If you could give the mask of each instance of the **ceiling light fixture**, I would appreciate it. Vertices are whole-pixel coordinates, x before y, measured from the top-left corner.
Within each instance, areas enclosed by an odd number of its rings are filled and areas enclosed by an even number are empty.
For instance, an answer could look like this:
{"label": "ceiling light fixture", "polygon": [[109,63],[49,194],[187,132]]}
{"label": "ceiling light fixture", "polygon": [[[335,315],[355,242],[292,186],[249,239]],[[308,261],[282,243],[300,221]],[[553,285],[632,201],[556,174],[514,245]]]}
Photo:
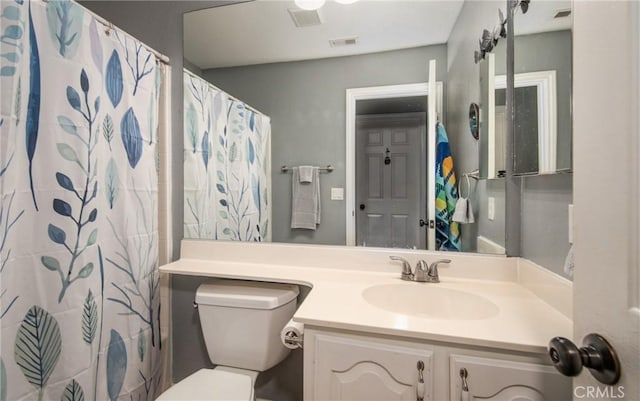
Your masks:
{"label": "ceiling light fixture", "polygon": [[295,0],[295,5],[304,10],[316,10],[320,8],[324,5],[325,1],[326,0]]}

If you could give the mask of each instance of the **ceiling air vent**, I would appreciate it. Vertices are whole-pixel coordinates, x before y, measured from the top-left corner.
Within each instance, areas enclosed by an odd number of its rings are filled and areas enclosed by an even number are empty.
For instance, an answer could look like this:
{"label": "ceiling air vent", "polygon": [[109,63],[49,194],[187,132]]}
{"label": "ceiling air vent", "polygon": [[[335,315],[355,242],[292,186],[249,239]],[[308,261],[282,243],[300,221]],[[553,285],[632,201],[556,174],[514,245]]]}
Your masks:
{"label": "ceiling air vent", "polygon": [[558,10],[554,16],[554,19],[560,18],[567,17],[571,14],[571,10],[569,9],[564,9],[562,10]]}
{"label": "ceiling air vent", "polygon": [[358,37],[348,37],[350,38],[345,38],[333,39],[329,40],[331,47],[337,47],[350,45],[354,45],[358,42]]}
{"label": "ceiling air vent", "polygon": [[305,27],[314,26],[322,24],[322,20],[318,10],[306,10],[295,8],[287,9],[296,27]]}

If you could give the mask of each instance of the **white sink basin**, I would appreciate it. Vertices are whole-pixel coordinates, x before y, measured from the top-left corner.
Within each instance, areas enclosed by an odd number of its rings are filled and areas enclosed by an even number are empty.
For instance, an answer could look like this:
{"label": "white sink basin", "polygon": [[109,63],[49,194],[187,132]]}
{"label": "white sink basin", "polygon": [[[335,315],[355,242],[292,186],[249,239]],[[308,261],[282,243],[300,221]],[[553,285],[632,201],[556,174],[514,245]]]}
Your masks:
{"label": "white sink basin", "polygon": [[404,284],[393,284],[375,285],[364,290],[362,296],[369,304],[387,311],[412,316],[434,319],[461,320],[478,320],[490,318],[498,314],[499,308],[491,301],[481,296],[462,291],[440,287],[436,284],[411,283],[410,285]]}

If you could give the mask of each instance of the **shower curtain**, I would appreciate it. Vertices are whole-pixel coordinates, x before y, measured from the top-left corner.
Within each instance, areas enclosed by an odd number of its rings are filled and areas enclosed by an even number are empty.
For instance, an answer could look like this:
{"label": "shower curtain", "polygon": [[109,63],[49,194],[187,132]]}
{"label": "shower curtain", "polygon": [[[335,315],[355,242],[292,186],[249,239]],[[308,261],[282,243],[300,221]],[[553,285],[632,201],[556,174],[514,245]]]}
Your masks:
{"label": "shower curtain", "polygon": [[184,70],[184,232],[185,238],[215,239],[245,241],[270,241],[270,121],[269,117],[257,112],[244,103],[232,98],[206,81]]}
{"label": "shower curtain", "polygon": [[2,352],[0,362],[0,401],[11,400],[152,400],[158,394],[161,378],[159,321],[156,140],[158,99],[160,76],[155,56],[144,46],[123,32],[107,28],[80,5],[69,1],[3,0],[1,4],[0,71],[1,96],[0,119],[0,327]]}

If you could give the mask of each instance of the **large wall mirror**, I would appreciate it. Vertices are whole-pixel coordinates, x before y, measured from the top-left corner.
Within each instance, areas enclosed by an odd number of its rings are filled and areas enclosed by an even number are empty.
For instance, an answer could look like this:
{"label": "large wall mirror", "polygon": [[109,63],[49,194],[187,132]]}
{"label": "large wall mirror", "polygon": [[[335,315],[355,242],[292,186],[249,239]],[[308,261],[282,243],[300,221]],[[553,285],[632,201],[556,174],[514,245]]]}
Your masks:
{"label": "large wall mirror", "polygon": [[[572,76],[572,34],[571,1],[535,2],[523,15],[520,8],[516,9],[514,21],[514,151],[507,161],[504,120],[506,100],[506,43],[500,43],[486,59],[486,65],[482,67],[481,82],[484,102],[488,107],[484,128],[485,138],[481,147],[481,176],[488,178],[504,177],[507,162],[513,164],[514,175],[551,174],[570,171],[572,158],[571,150],[572,138],[571,94]],[[493,99],[488,98],[491,92]]]}
{"label": "large wall mirror", "polygon": [[[472,85],[477,85],[480,65],[474,65],[473,54],[482,27],[493,27],[498,21],[498,9],[506,6],[504,1],[483,2],[463,1],[361,1],[346,5],[329,0],[317,11],[301,14],[293,1],[264,1],[258,0],[193,12],[184,15],[185,65],[189,71],[269,117],[271,126],[270,154],[271,166],[271,219],[269,227],[271,241],[333,245],[346,245],[345,193],[349,190],[346,177],[347,152],[345,142],[346,120],[346,89],[426,83],[429,77],[429,60],[436,60],[435,79],[442,88],[442,100],[432,121],[425,117],[429,96],[397,97],[391,100],[359,103],[356,108],[362,120],[374,121],[387,115],[433,124],[438,120],[447,128],[455,172],[463,194],[470,197],[476,218],[474,223],[460,225],[462,252],[504,253],[504,186],[498,180],[484,179],[467,181],[465,175],[479,168],[483,173],[482,134],[479,142],[470,135],[468,121],[469,101],[479,102],[479,95]],[[322,221],[314,230],[291,230],[292,175],[279,169],[286,165],[332,166],[331,172],[321,172]],[[389,144],[380,145],[380,162],[382,169],[387,155],[397,173],[410,164],[420,167],[414,174],[420,183],[431,184],[421,137],[423,130],[417,129],[416,145],[407,148],[420,150],[418,163],[402,162],[402,147],[392,148],[392,142],[411,138],[403,133],[389,134]],[[503,75],[505,56],[496,57],[494,75]],[[427,247],[420,235],[417,244],[387,244],[394,247]],[[387,128],[381,125],[380,134],[373,133],[367,136],[385,142]],[[504,128],[504,118],[497,114],[494,119],[496,126]],[[434,216],[418,214],[427,227]],[[425,190],[412,188],[418,199],[422,199]],[[479,237],[487,238],[489,246],[479,246]],[[424,231],[417,221],[410,224]],[[464,101],[459,101],[460,92],[464,92]],[[408,193],[396,186],[397,193]],[[398,227],[387,225],[391,232]],[[185,231],[185,236],[198,237]],[[494,97],[500,99],[499,88]],[[458,124],[463,115],[465,124]],[[357,243],[368,247],[372,243]],[[419,204],[421,211],[427,206]]]}

